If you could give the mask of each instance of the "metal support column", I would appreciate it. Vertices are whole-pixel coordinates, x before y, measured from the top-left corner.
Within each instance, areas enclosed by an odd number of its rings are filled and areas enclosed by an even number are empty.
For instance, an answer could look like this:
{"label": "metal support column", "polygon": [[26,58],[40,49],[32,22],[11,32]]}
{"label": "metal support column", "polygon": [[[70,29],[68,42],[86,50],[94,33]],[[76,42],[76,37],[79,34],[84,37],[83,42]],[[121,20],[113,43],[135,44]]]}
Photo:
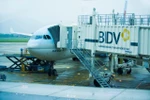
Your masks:
{"label": "metal support column", "polygon": [[110,69],[112,73],[114,73],[114,69],[115,63],[114,54],[112,54],[111,57],[111,61],[110,66],[111,68]]}
{"label": "metal support column", "polygon": [[[93,9],[92,22],[92,27],[93,31],[92,35],[93,33],[93,39],[97,38],[96,37],[96,9],[94,7]],[[95,53],[96,45],[96,43],[93,43],[91,52],[91,56],[94,57]]]}

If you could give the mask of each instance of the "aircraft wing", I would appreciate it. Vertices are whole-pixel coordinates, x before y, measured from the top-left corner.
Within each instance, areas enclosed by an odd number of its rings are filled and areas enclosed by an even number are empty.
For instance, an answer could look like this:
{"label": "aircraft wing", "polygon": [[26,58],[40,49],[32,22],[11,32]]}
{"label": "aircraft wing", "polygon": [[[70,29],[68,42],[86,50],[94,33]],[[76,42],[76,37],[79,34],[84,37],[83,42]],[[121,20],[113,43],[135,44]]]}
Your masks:
{"label": "aircraft wing", "polygon": [[10,28],[10,33],[14,34],[18,34],[23,35],[30,36],[34,35],[32,33],[28,33],[16,32],[12,29],[14,28]]}

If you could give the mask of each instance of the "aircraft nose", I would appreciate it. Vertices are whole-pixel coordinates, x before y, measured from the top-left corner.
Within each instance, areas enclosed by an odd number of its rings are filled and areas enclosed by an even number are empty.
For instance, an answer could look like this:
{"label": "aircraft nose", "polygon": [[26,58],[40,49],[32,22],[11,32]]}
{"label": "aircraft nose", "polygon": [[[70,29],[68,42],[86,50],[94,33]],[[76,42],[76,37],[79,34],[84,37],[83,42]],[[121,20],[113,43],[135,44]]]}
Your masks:
{"label": "aircraft nose", "polygon": [[32,56],[39,57],[39,56],[40,52],[39,54],[40,44],[41,44],[40,41],[30,40],[29,41],[27,44],[27,47],[29,52]]}
{"label": "aircraft nose", "polygon": [[40,40],[29,40],[29,42],[27,44],[28,51],[29,51],[31,55],[37,57],[38,58],[42,58],[44,53],[46,53],[45,50],[49,50],[46,52],[50,52],[51,49],[55,48],[55,45],[54,45],[52,40],[48,41]]}
{"label": "aircraft nose", "polygon": [[40,47],[40,42],[39,41],[35,41],[29,40],[29,42],[27,44],[27,48],[30,49],[35,49]]}

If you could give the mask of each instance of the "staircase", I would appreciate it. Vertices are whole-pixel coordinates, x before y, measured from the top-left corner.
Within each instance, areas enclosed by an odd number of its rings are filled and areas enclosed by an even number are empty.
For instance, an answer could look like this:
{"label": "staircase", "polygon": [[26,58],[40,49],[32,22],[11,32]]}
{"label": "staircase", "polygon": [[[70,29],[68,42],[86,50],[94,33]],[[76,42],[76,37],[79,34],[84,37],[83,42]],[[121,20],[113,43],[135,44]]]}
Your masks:
{"label": "staircase", "polygon": [[91,52],[89,50],[81,49],[72,49],[72,51],[80,61],[88,70],[96,80],[99,84],[101,87],[106,88],[110,88],[110,87],[109,83],[108,85],[109,77],[107,77],[107,73],[111,72],[107,70],[106,71],[106,67],[104,63],[98,59],[94,57],[91,56]]}

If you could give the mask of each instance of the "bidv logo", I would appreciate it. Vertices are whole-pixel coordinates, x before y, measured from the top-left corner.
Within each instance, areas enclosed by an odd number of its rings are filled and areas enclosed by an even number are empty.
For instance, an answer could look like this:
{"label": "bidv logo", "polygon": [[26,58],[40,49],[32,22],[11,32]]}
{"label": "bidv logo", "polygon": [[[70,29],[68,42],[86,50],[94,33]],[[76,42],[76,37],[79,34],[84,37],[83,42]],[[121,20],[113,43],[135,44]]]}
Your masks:
{"label": "bidv logo", "polygon": [[127,40],[130,40],[130,31],[126,29],[122,30],[124,31],[118,33],[118,34],[117,36],[115,32],[105,31],[107,32],[99,31],[99,43],[104,43],[104,42],[108,44],[110,44],[114,41],[117,45],[118,43],[119,39],[120,41],[120,36],[122,38],[125,43]]}

